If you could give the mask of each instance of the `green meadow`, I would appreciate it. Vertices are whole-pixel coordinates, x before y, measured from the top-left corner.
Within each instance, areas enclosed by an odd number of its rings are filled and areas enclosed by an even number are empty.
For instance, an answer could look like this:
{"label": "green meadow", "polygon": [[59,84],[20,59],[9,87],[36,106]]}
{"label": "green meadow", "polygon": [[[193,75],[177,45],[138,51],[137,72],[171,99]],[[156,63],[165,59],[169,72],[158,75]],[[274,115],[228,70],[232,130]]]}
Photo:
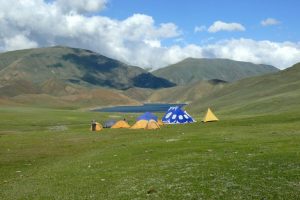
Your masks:
{"label": "green meadow", "polygon": [[71,111],[47,109],[0,107],[0,199],[137,199],[300,199],[300,112],[293,112],[268,115],[246,116],[234,116],[219,114],[220,121],[215,123],[200,123],[201,118],[199,114],[194,115],[198,122],[193,124],[181,125],[165,125],[159,130],[106,129],[99,132],[93,132],[89,131],[90,120],[95,119],[102,123],[109,118],[121,119],[126,116],[131,126],[134,122],[136,114],[114,114],[82,111]]}

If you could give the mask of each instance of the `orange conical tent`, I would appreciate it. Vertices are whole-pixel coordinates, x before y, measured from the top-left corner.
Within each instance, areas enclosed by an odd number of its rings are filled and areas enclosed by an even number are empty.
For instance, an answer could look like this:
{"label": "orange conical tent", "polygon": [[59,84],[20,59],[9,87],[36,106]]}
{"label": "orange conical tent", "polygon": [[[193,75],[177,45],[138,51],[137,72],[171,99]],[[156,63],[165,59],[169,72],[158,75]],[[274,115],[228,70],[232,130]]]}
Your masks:
{"label": "orange conical tent", "polygon": [[122,120],[121,120],[117,122],[110,128],[130,128],[130,126],[126,121]]}
{"label": "orange conical tent", "polygon": [[219,121],[219,120],[214,114],[211,110],[212,109],[208,108],[207,112],[202,121],[205,122]]}

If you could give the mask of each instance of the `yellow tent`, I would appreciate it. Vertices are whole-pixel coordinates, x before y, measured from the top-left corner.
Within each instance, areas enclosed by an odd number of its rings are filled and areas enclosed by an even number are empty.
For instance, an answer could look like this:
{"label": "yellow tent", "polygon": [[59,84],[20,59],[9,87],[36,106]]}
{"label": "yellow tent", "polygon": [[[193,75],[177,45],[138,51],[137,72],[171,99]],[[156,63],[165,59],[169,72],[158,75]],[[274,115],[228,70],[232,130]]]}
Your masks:
{"label": "yellow tent", "polygon": [[164,124],[160,118],[157,123],[158,123],[159,126],[165,125]]}
{"label": "yellow tent", "polygon": [[131,128],[132,129],[156,129],[160,128],[158,123],[154,120],[140,120],[136,122]]}
{"label": "yellow tent", "polygon": [[159,123],[154,120],[149,120],[145,129],[156,129],[160,128],[159,124],[157,124]]}
{"label": "yellow tent", "polygon": [[130,128],[130,126],[126,121],[122,120],[121,120],[117,122],[110,128]]}
{"label": "yellow tent", "polygon": [[102,130],[103,127],[100,123],[96,122],[97,123],[92,124],[90,128],[91,131],[98,131]]}
{"label": "yellow tent", "polygon": [[204,122],[208,122],[217,121],[219,120],[214,114],[211,110],[212,109],[208,108],[207,112],[202,121]]}
{"label": "yellow tent", "polygon": [[144,129],[147,125],[148,121],[146,120],[140,120],[136,122],[131,128],[132,129]]}

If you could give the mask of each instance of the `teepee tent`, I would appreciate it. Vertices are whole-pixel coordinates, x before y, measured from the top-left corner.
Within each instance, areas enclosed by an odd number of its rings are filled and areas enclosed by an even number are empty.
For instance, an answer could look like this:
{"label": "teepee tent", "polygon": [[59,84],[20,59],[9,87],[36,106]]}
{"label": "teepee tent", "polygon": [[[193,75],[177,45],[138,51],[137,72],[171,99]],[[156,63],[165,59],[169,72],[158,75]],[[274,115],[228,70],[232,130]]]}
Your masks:
{"label": "teepee tent", "polygon": [[187,112],[182,110],[180,107],[176,106],[177,107],[170,107],[162,119],[162,122],[165,124],[178,124],[191,123],[196,122]]}
{"label": "teepee tent", "polygon": [[130,128],[130,126],[126,121],[122,120],[121,120],[117,122],[112,126],[110,127],[112,128]]}
{"label": "teepee tent", "polygon": [[219,120],[214,114],[211,110],[212,109],[208,108],[207,112],[202,121],[204,122],[208,122],[217,121]]}

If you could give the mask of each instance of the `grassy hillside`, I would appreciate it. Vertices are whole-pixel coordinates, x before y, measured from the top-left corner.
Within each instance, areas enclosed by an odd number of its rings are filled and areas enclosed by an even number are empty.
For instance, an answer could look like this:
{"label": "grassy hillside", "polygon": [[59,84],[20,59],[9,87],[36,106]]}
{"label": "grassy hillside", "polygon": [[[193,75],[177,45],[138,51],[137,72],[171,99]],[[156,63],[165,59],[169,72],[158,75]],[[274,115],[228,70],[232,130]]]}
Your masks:
{"label": "grassy hillside", "polygon": [[120,89],[125,89],[133,87],[150,88],[157,88],[174,86],[175,85],[164,79],[153,76],[152,74],[138,67],[130,66],[120,62],[87,50],[56,46],[57,47],[30,49],[26,50],[8,52],[0,54],[0,87],[10,85],[16,81],[26,81],[35,86],[43,84],[49,80],[54,79],[69,83],[85,86],[99,86]]}
{"label": "grassy hillside", "polygon": [[139,104],[139,102],[122,94],[120,91],[116,90],[98,87],[94,87],[92,88],[74,84],[70,83],[66,83],[62,81],[54,79],[49,79],[51,80],[46,81],[40,85],[32,84],[32,82],[26,81],[15,81],[8,85],[0,88],[0,105],[32,106],[39,107],[63,108],[74,109],[85,107],[94,107],[112,105],[134,105]]}
{"label": "grassy hillside", "polygon": [[51,108],[75,109],[84,108],[98,107],[112,105],[136,105],[141,104],[137,101],[124,95],[118,91],[116,91],[109,89],[100,88],[88,89],[84,88],[84,89],[77,88],[75,93],[66,94],[62,96],[57,96],[45,94],[22,94],[11,97],[0,97],[0,105],[30,106],[38,107]]}
{"label": "grassy hillside", "polygon": [[183,86],[177,86],[169,88],[158,89],[154,90],[152,89],[136,88],[132,88],[128,90],[123,91],[123,94],[127,96],[140,102],[157,103],[159,102],[164,103],[185,103],[189,104],[189,103],[198,101],[201,97],[205,96],[219,88],[222,88],[226,83],[213,80],[211,81],[200,81]]}
{"label": "grassy hillside", "polygon": [[206,81],[200,81],[184,86],[178,86],[170,88],[166,88],[154,91],[153,92],[147,99],[147,101],[152,102],[159,102],[178,103],[186,103],[188,104],[192,102],[195,102],[202,97],[205,96],[219,88],[222,88],[224,84],[216,84]]}
{"label": "grassy hillside", "polygon": [[209,107],[213,107],[218,110],[226,112],[243,113],[269,113],[295,110],[300,108],[299,100],[300,98],[300,63],[299,63],[283,71],[273,74],[244,79],[231,84],[229,84],[205,97],[193,102],[189,107],[196,111],[202,111]]}
{"label": "grassy hillside", "polygon": [[162,77],[180,85],[184,85],[196,82],[200,80],[207,80],[216,79],[223,80],[229,82],[235,81],[241,79],[248,77],[260,75],[279,71],[274,67],[267,65],[260,65],[246,62],[242,62],[225,59],[204,59],[188,58],[180,62],[157,70],[153,72],[156,76]]}
{"label": "grassy hillside", "polygon": [[[74,200],[79,199],[275,199],[297,199],[300,195],[299,186],[300,162],[299,158],[300,144],[300,112],[295,112],[276,115],[254,116],[245,118],[223,115],[221,121],[216,123],[164,126],[158,131],[106,129],[98,133],[89,132],[89,125],[91,118],[102,122],[109,118],[122,119],[124,116],[86,112],[29,108],[20,108],[0,107],[0,199],[70,199]],[[135,115],[126,116],[131,125],[134,121]],[[195,115],[198,122],[201,115]]]}

